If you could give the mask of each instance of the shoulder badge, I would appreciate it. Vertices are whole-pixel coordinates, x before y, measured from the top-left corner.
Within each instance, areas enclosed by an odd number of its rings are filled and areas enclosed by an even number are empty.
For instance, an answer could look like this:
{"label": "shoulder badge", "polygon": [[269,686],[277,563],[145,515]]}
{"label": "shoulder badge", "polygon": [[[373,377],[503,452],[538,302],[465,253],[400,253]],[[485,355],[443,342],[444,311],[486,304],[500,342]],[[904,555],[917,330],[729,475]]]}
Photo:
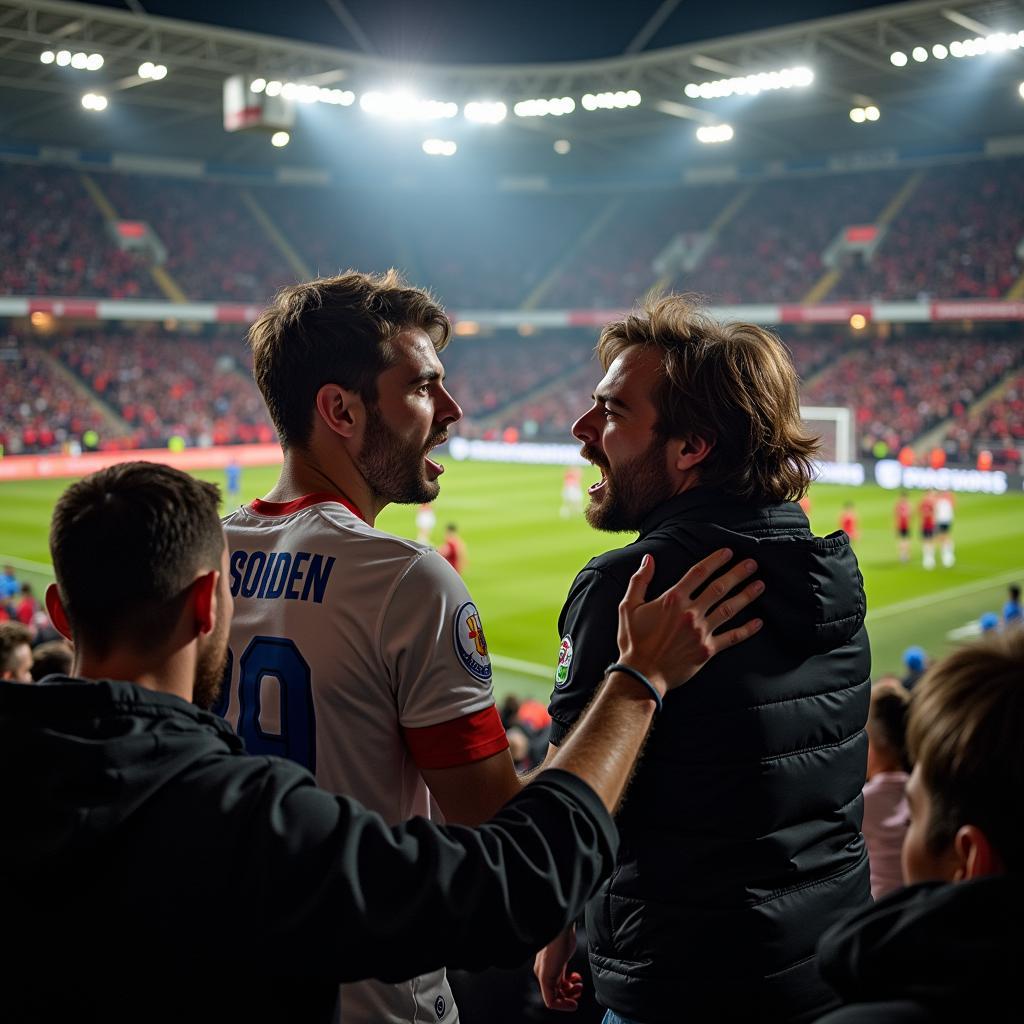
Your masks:
{"label": "shoulder badge", "polygon": [[555,675],[555,688],[562,688],[567,684],[573,655],[573,645],[571,636],[567,633],[561,640],[560,647]]}
{"label": "shoulder badge", "polygon": [[453,625],[453,645],[460,662],[467,672],[481,681],[490,681],[492,674],[492,669],[489,657],[487,644],[477,607],[471,602],[465,602],[456,612]]}

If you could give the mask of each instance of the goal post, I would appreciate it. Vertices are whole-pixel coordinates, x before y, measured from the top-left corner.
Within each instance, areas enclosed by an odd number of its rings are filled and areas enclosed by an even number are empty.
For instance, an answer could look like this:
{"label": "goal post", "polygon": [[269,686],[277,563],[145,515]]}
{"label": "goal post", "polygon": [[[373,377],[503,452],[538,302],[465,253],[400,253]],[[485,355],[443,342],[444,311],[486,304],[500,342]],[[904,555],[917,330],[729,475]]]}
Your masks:
{"label": "goal post", "polygon": [[822,447],[819,459],[825,462],[850,463],[855,459],[854,417],[848,407],[801,406],[801,416],[810,431],[821,438]]}

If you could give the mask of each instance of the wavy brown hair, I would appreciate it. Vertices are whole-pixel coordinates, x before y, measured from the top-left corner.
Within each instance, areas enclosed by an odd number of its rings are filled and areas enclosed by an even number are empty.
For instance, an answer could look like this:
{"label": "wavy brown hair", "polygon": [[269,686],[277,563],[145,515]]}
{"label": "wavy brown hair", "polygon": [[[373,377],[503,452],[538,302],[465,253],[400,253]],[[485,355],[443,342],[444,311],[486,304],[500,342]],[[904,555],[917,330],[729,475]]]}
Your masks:
{"label": "wavy brown hair", "polygon": [[701,310],[693,296],[673,295],[657,297],[631,315],[604,328],[596,349],[605,371],[620,352],[637,345],[659,349],[664,375],[653,397],[658,412],[657,433],[665,439],[702,438],[712,446],[699,468],[701,483],[717,487],[741,499],[761,504],[802,498],[813,478],[813,461],[820,449],[820,440],[808,432],[800,416],[797,376],[787,349],[775,334],[751,323],[718,323]]}
{"label": "wavy brown hair", "polygon": [[447,316],[426,290],[410,287],[393,268],[380,276],[353,271],[284,288],[248,330],[253,355],[255,380],[262,394],[283,447],[303,447],[311,435],[316,394],[324,384],[332,383],[356,392],[369,403],[377,400],[376,378],[394,361],[391,340],[405,329],[423,329],[439,352],[449,342],[451,327]]}

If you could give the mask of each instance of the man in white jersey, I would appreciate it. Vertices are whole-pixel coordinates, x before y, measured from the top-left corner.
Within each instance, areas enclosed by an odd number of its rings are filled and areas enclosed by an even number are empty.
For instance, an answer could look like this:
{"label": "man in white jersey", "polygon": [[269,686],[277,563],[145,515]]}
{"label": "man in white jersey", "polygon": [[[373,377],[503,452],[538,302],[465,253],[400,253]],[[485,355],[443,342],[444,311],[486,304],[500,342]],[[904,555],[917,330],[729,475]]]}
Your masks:
{"label": "man in white jersey", "polygon": [[[354,797],[393,824],[430,811],[431,794],[448,821],[476,826],[520,789],[492,693],[490,661],[479,613],[460,577],[434,549],[374,529],[375,518],[389,502],[418,504],[435,499],[442,467],[427,456],[462,412],[445,388],[438,352],[448,342],[450,323],[427,293],[406,286],[394,272],[378,277],[352,272],[284,289],[250,329],[255,375],[285,452],[282,473],[271,493],[226,517],[231,591],[237,608],[231,631],[229,682],[219,707],[254,752],[284,755],[310,768],[324,788]],[[342,987],[342,1017],[347,1024],[458,1021],[458,1015],[443,970],[395,986],[370,981]]]}
{"label": "man in white jersey", "polygon": [[935,524],[939,539],[942,566],[949,568],[955,564],[954,542],[952,535],[952,531],[954,516],[954,500],[951,492],[945,491],[939,494],[935,501]]}

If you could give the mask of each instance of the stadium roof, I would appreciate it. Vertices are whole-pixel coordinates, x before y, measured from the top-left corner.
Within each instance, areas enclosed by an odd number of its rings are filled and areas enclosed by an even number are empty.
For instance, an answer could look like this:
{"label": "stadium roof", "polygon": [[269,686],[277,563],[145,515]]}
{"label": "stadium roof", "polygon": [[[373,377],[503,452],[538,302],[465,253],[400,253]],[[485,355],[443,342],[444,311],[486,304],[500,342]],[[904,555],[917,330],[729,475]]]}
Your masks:
{"label": "stadium roof", "polygon": [[[1024,5],[1006,0],[955,4],[947,0],[919,0],[697,41],[678,0],[619,6],[631,15],[600,16],[605,28],[565,47],[566,56],[617,49],[619,55],[527,63],[435,63],[382,57],[380,41],[393,26],[393,52],[416,54],[457,51],[460,24],[433,23],[445,40],[417,44],[392,5],[323,0],[330,17],[321,37],[337,46],[152,15],[148,4],[125,0],[128,9],[51,0],[0,0],[0,139],[46,145],[126,151],[237,162],[311,164],[323,163],[325,131],[353,145],[380,130],[357,103],[366,91],[407,87],[426,97],[459,104],[459,116],[445,123],[389,125],[392,141],[402,131],[418,146],[426,134],[459,139],[460,150],[487,154],[510,171],[523,173],[560,166],[551,142],[569,139],[574,161],[601,161],[630,152],[638,159],[693,160],[792,160],[815,153],[874,151],[896,145],[936,149],[1024,131],[1024,101],[1016,88],[1024,78],[1024,49],[1001,42],[979,46],[970,41],[1024,30]],[[274,152],[262,136],[223,131],[222,82],[234,74],[353,91],[358,101],[344,109],[323,109],[318,130],[298,123],[288,150]],[[810,87],[750,90],[724,97],[691,95],[701,84],[796,67],[814,71]],[[576,108],[565,116],[517,117],[511,108],[520,100],[570,96]],[[509,115],[500,125],[465,124],[464,104],[477,100],[504,101]],[[103,56],[97,71],[40,62],[41,53],[62,51]],[[641,103],[621,109],[582,109],[584,95],[639,93]],[[736,135],[727,147],[702,146],[693,138],[698,127],[732,124]],[[938,59],[935,55],[962,41],[1001,53]],[[515,58],[544,50],[524,50],[523,38],[546,35],[542,24],[507,36]],[[79,100],[88,90],[106,95],[110,106],[101,114],[83,109]],[[169,69],[162,81],[139,77],[139,67],[146,61]],[[851,122],[850,110],[874,106],[881,112],[877,121]],[[283,5],[271,4],[259,23],[274,24]],[[572,5],[579,23],[587,22],[591,5]],[[289,32],[307,25],[300,6]],[[450,1],[431,12],[466,10]],[[891,62],[895,51],[907,57],[902,67]],[[506,5],[523,16],[524,4]],[[164,10],[198,5],[163,4]]]}

